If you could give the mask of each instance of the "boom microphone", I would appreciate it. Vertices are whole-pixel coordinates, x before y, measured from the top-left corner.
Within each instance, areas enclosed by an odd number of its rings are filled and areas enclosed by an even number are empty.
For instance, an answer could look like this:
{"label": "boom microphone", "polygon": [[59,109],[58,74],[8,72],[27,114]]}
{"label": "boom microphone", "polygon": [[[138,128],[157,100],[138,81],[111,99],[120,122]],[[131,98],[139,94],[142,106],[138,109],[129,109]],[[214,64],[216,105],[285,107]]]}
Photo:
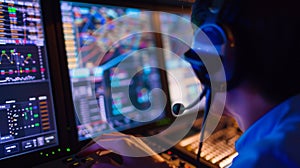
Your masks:
{"label": "boom microphone", "polygon": [[193,107],[199,103],[205,95],[207,91],[207,88],[205,87],[201,94],[200,94],[198,98],[189,105],[187,107],[183,107],[185,106],[181,103],[177,103],[173,105],[172,110],[173,111],[173,115],[177,117],[181,115],[181,113],[182,115],[184,111],[189,109]]}

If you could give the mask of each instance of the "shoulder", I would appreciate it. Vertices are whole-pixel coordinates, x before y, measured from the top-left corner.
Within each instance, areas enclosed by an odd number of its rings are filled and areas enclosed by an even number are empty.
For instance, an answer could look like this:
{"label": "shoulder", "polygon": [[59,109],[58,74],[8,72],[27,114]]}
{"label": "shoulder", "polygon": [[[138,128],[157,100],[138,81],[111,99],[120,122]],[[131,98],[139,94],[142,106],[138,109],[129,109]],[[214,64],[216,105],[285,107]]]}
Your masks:
{"label": "shoulder", "polygon": [[240,151],[238,156],[233,160],[232,168],[239,167],[250,167],[248,168],[272,167],[278,168],[285,167],[300,167],[300,163],[298,151],[300,151],[300,144],[299,146],[300,138],[300,133],[293,131],[285,131],[283,129],[281,133],[280,131],[270,134],[259,141],[254,142],[242,147]]}
{"label": "shoulder", "polygon": [[267,114],[247,131],[242,136],[237,145],[237,150],[239,154],[233,161],[232,167],[266,167],[300,167],[300,161],[299,157],[300,145],[299,146],[300,138],[300,106],[299,102],[300,100],[300,96],[297,96],[283,103]]}

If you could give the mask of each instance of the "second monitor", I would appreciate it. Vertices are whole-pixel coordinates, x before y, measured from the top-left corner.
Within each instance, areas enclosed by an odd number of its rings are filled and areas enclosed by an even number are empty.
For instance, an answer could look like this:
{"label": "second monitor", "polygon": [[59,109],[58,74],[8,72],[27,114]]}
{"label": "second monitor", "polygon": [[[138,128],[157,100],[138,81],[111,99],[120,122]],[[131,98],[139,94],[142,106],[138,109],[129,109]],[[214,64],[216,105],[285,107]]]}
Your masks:
{"label": "second monitor", "polygon": [[157,51],[149,48],[157,46],[155,34],[146,31],[153,28],[153,16],[149,13],[145,13],[140,9],[94,4],[65,1],[61,1],[61,7],[65,44],[73,96],[73,100],[77,117],[77,124],[79,141],[91,138],[107,132],[124,130],[133,128],[144,125],[161,119],[165,116],[164,109],[166,97],[160,96],[160,90],[162,90],[162,84],[160,71],[157,67],[159,66],[159,59]]}

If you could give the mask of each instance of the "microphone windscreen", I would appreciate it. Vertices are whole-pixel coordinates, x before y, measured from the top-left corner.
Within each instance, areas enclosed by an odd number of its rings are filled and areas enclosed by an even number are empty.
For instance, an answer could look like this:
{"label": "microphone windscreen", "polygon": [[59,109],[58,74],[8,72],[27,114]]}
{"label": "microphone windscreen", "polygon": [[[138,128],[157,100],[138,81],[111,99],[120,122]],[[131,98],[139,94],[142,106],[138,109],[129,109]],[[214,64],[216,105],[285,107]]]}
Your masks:
{"label": "microphone windscreen", "polygon": [[172,110],[175,115],[178,115],[184,111],[185,109],[184,105],[180,103],[177,103],[173,105]]}

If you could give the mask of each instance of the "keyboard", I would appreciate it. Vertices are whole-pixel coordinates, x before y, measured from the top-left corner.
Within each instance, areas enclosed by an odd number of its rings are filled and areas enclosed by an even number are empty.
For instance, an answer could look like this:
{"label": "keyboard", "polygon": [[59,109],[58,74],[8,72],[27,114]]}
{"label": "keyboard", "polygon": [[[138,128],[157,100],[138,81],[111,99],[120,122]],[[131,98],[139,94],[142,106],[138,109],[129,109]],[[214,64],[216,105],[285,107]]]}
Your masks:
{"label": "keyboard", "polygon": [[[235,144],[236,140],[240,137],[242,133],[236,128],[234,127],[228,127],[230,128],[225,128],[218,131],[213,134],[204,141],[200,156],[201,158],[200,160],[205,163],[210,167],[220,168],[224,168],[230,165],[232,161],[238,154],[235,149]],[[196,134],[187,138],[186,138],[178,143],[175,148],[180,152],[184,154],[185,155],[187,155],[193,159],[195,159],[198,151],[199,149],[199,144],[200,134]]]}

